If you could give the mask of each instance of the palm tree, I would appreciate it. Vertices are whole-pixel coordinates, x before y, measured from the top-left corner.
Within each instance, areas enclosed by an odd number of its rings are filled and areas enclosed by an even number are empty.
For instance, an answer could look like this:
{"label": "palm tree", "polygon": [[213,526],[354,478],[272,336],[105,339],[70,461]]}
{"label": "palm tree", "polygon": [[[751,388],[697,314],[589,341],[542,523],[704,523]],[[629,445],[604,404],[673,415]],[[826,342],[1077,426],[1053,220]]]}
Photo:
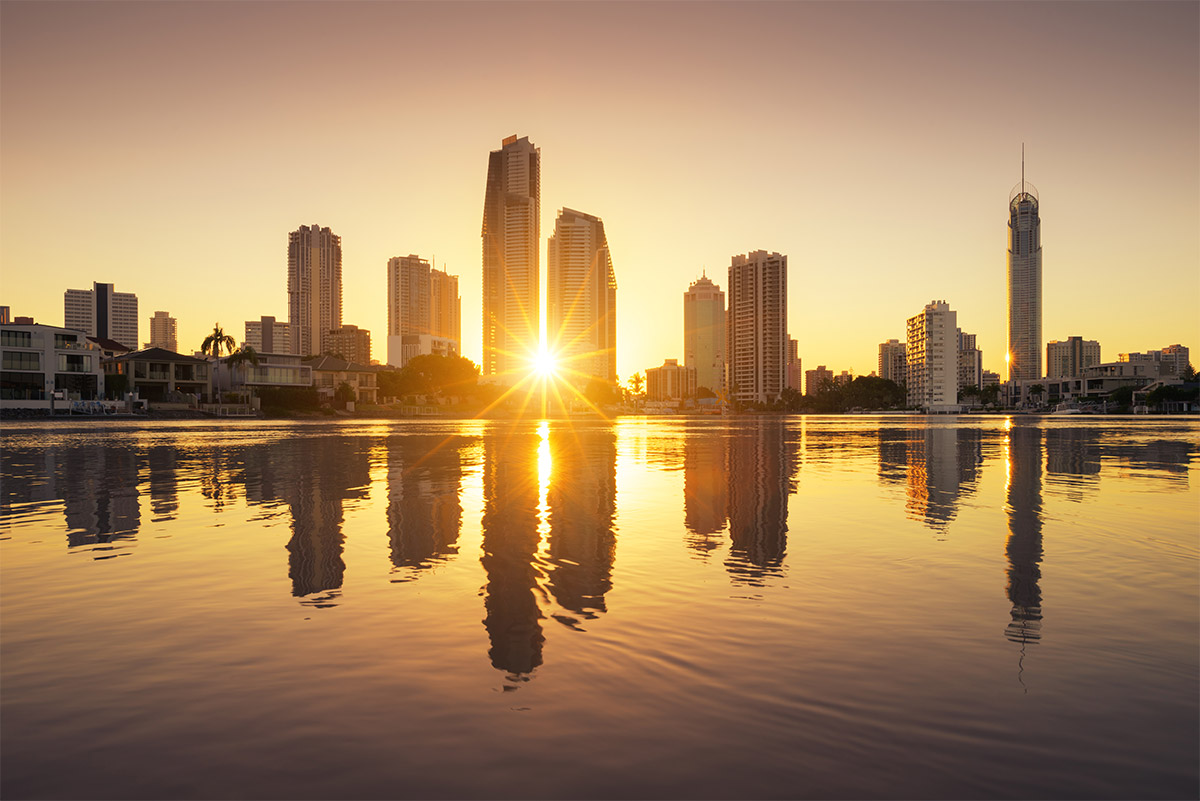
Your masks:
{"label": "palm tree", "polygon": [[1031,386],[1029,390],[1031,396],[1036,397],[1040,401],[1042,396],[1046,390],[1045,386],[1039,383]]}
{"label": "palm tree", "polygon": [[203,340],[201,351],[202,353],[209,354],[215,358],[219,359],[223,348],[229,355],[234,352],[236,342],[233,337],[225,333],[219,323],[214,324],[213,332]]}

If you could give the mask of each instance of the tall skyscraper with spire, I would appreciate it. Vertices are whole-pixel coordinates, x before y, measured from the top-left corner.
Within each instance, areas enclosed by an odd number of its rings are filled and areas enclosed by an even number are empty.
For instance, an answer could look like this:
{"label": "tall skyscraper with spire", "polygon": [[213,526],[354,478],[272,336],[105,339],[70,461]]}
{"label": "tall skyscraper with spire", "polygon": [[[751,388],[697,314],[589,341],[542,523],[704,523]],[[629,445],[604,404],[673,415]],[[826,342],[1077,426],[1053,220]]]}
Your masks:
{"label": "tall skyscraper with spire", "polygon": [[342,326],[342,252],[340,238],[327,227],[303,226],[289,234],[288,255],[288,286],[290,341],[291,353],[302,355],[318,355],[324,352],[329,332]]}
{"label": "tall skyscraper with spire", "polygon": [[539,350],[540,340],[539,260],[540,240],[540,150],[525,137],[518,138],[514,135],[503,139],[501,149],[490,152],[482,227],[483,295],[483,376],[499,376],[510,381],[526,371]]}
{"label": "tall skyscraper with spire", "polygon": [[1009,207],[1007,266],[1008,337],[1007,363],[1009,380],[1037,379],[1042,377],[1042,249],[1040,239],[1039,197],[1036,188],[1024,180],[1024,157],[1022,152],[1022,181],[1010,192]]}
{"label": "tall skyscraper with spire", "polygon": [[564,369],[566,378],[582,384],[592,377],[616,383],[616,280],[603,223],[600,218],[564,207],[558,214],[554,233],[547,241],[547,345]]}

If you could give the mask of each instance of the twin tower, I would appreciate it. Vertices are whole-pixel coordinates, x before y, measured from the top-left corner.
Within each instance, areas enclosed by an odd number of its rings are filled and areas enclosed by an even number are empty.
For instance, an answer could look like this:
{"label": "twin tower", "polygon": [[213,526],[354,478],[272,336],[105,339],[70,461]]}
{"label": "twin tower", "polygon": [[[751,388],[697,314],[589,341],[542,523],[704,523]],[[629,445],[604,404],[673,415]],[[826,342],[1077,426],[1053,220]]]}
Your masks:
{"label": "twin tower", "polygon": [[[490,152],[482,226],[483,274],[483,375],[510,384],[527,374],[543,348],[540,290],[540,150],[525,137],[511,136],[503,140],[501,149]],[[616,281],[602,219],[564,207],[559,213],[553,235],[547,240],[547,287],[544,346],[553,356],[564,379],[582,384],[593,378],[616,383]]]}

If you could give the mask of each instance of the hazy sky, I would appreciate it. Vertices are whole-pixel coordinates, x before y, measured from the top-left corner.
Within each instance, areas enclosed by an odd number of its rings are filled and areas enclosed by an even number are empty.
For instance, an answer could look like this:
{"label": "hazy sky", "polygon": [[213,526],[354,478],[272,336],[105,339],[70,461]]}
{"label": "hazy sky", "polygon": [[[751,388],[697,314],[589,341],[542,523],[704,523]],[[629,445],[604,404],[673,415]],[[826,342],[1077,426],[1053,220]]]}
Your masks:
{"label": "hazy sky", "polygon": [[1026,147],[1026,176],[1040,191],[1044,256],[1044,338],[1098,338],[1105,359],[1176,342],[1200,349],[1200,3],[371,3],[77,3],[4,1],[0,6],[0,303],[47,324],[63,324],[63,291],[105,281],[138,295],[142,341],[156,309],[179,318],[180,350],[194,351],[216,320],[241,340],[245,321],[265,314],[287,319],[286,234],[304,223],[328,226],[343,237],[344,322],[371,329],[375,358],[386,358],[386,260],[416,252],[460,276],[464,356],[481,361],[481,219],[488,153],[510,134],[530,137],[542,152],[542,233],[548,236],[563,205],[603,217],[618,279],[618,371],[622,377],[682,354],[682,294],[703,269],[724,288],[731,255],[763,248],[789,257],[789,327],[806,367],[874,371],[879,341],[904,337],[904,321],[933,299],[948,300],[964,330],[977,333],[986,368],[1003,373],[1007,202]]}

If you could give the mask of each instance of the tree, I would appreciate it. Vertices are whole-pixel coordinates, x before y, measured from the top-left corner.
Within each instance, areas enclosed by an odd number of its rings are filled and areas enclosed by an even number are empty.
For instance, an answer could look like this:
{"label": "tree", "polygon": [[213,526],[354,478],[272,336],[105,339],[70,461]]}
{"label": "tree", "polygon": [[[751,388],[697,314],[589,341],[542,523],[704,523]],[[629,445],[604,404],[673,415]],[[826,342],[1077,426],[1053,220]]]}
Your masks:
{"label": "tree", "polygon": [[634,395],[641,395],[644,385],[644,380],[642,374],[639,372],[633,374],[628,380],[628,384],[631,391]]}
{"label": "tree", "polygon": [[229,354],[233,354],[236,344],[234,338],[224,332],[219,322],[214,325],[213,332],[203,340],[201,352],[212,356],[219,359],[223,348]]}
{"label": "tree", "polygon": [[1186,382],[1193,382],[1197,380],[1197,374],[1195,369],[1190,362],[1182,373],[1181,378]]}
{"label": "tree", "polygon": [[257,353],[252,347],[245,347],[234,352],[227,358],[226,363],[230,368],[238,367],[248,362],[254,366],[259,366],[259,358]]}
{"label": "tree", "polygon": [[353,387],[348,382],[341,382],[337,387],[334,394],[334,400],[341,402],[353,402],[356,397]]}
{"label": "tree", "polygon": [[598,407],[619,403],[620,397],[615,387],[608,382],[593,376],[588,382],[584,390],[583,395],[589,402]]}
{"label": "tree", "polygon": [[985,406],[997,404],[1000,388],[998,384],[991,384],[984,387],[980,392],[980,400]]}
{"label": "tree", "polygon": [[1045,386],[1039,383],[1031,386],[1029,390],[1030,395],[1037,398],[1040,401],[1046,390]]}

